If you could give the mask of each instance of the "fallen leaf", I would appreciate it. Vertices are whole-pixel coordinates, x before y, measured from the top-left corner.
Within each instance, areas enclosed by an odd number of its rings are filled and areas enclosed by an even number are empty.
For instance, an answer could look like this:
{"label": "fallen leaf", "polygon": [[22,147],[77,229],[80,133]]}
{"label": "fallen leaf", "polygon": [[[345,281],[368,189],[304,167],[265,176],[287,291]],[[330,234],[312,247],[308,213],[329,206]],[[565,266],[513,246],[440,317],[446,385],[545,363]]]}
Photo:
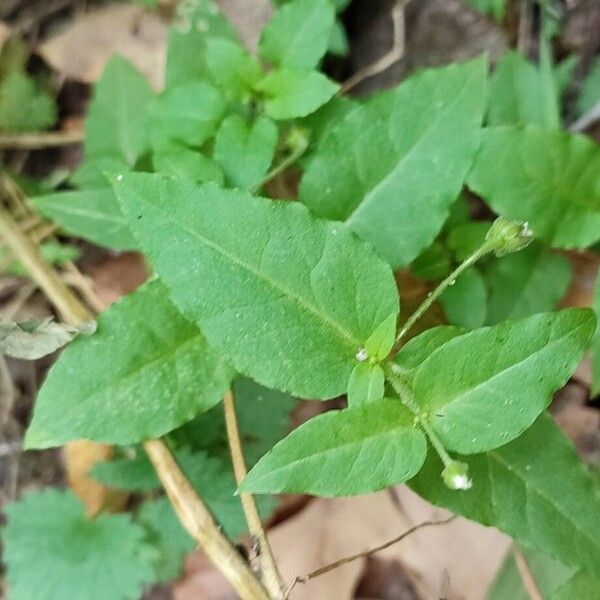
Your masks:
{"label": "fallen leaf", "polygon": [[93,83],[98,79],[109,59],[116,54],[122,55],[147,76],[153,87],[158,91],[163,85],[166,50],[167,26],[155,15],[147,12],[140,6],[120,4],[113,4],[89,12],[77,20],[63,32],[51,38],[37,48],[37,52],[55,69],[68,78],[87,83]]}

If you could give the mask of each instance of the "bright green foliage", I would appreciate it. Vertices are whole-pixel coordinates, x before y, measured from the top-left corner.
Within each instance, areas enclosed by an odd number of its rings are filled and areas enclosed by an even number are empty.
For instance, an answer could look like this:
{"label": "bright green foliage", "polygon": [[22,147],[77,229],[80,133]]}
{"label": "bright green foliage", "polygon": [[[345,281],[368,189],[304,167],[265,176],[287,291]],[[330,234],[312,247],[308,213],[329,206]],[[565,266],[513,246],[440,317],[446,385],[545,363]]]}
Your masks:
{"label": "bright green foliage", "polygon": [[221,169],[214,161],[198,151],[178,143],[169,142],[161,145],[153,155],[153,165],[156,171],[165,174],[181,178],[185,178],[202,183],[212,181],[221,184],[224,182],[224,175]]}
{"label": "bright green foliage", "polygon": [[581,115],[592,109],[600,100],[600,57],[595,60],[595,61],[585,81],[577,103],[577,110]]}
{"label": "bright green foliage", "polygon": [[366,341],[365,346],[369,359],[380,361],[385,359],[391,351],[395,340],[397,320],[397,314],[394,312],[389,315],[373,332]]}
{"label": "bright green foliage", "polygon": [[153,266],[169,287],[174,302],[188,317],[199,323],[210,343],[232,361],[238,371],[265,385],[310,398],[328,398],[344,393],[359,350],[376,327],[398,309],[398,298],[391,270],[367,245],[359,241],[343,225],[316,220],[303,206],[295,203],[267,201],[240,191],[224,190],[212,185],[197,187],[190,183],[157,176],[137,174],[127,176],[115,186],[122,208]]}
{"label": "bright green foliage", "polygon": [[99,245],[118,250],[135,249],[137,244],[126,224],[111,188],[107,186],[102,188],[59,192],[31,199],[36,208],[41,214],[57,223],[68,233],[86,238]]}
{"label": "bright green foliage", "polygon": [[94,95],[85,124],[85,142],[84,146],[86,158],[104,158],[121,159],[132,168],[143,154],[149,151],[149,144],[146,108],[154,95],[145,77],[128,62],[120,56],[115,56],[108,63],[101,77],[94,88]]}
{"label": "bright green foliage", "polygon": [[179,522],[167,498],[161,498],[156,500],[150,500],[143,503],[137,514],[137,522],[144,526],[148,533],[148,543],[152,545],[156,551],[154,565],[157,582],[167,582],[177,578],[181,575],[184,556],[195,548],[196,544]]}
{"label": "bright green foliage", "polygon": [[69,179],[69,183],[78,188],[104,188],[108,186],[108,178],[130,171],[130,168],[123,158],[119,158],[112,156],[101,156],[86,159],[76,168]]}
{"label": "bright green foliage", "polygon": [[7,578],[10,590],[10,598],[14,600],[79,600],[83,598],[97,600],[137,600],[141,595],[143,586],[155,580],[153,570],[143,549],[144,531],[126,515],[102,515],[92,519],[86,519],[83,505],[72,493],[51,489],[34,494],[25,495],[20,502],[9,504],[5,509],[9,521],[3,533],[4,547],[4,559],[8,568]]}
{"label": "bright green foliage", "polygon": [[456,280],[454,284],[446,289],[439,299],[449,322],[453,324],[471,329],[483,326],[485,322],[487,310],[487,291],[484,279],[477,269],[471,268],[466,271]]}
{"label": "bright green foliage", "polygon": [[426,441],[422,432],[414,426],[412,415],[396,400],[383,400],[340,411],[331,411],[316,417],[299,427],[264,456],[251,471],[240,487],[241,491],[264,493],[306,493],[324,496],[342,496],[372,492],[407,480],[421,468],[427,452]]}
{"label": "bright green foliage", "polygon": [[594,331],[595,319],[591,311],[584,309],[571,309],[553,313],[544,313],[516,321],[507,321],[498,325],[479,329],[454,338],[439,347],[416,370],[414,378],[414,394],[417,404],[428,413],[431,425],[447,449],[469,454],[494,448],[506,443],[522,433],[550,403],[552,393],[564,385],[576,367]]}
{"label": "bright green foliage", "polygon": [[251,124],[247,123],[240,115],[232,115],[223,121],[215,139],[214,157],[224,171],[228,184],[233,187],[238,187],[249,190],[259,185],[267,173],[274,156],[278,138],[278,128],[270,119],[264,117]]}
{"label": "bright green foliage", "polygon": [[567,257],[545,251],[541,245],[535,244],[518,253],[503,257],[492,262],[486,272],[486,281],[489,287],[489,296],[487,320],[488,324],[496,324],[505,319],[523,317],[553,309],[566,292],[571,276],[571,268]]}
{"label": "bright green foliage", "polygon": [[383,370],[379,364],[358,363],[353,370],[349,381],[347,394],[349,406],[354,407],[366,403],[379,401],[384,397],[384,390],[385,378]]}
{"label": "bright green foliage", "polygon": [[514,127],[493,128],[484,132],[482,145],[468,179],[468,186],[483,198],[499,214],[511,219],[528,222],[535,236],[556,247],[567,248],[584,248],[600,239],[600,148],[589,138],[560,131],[547,131],[532,126],[525,129]]}
{"label": "bright green foliage", "polygon": [[160,147],[167,143],[175,141],[191,146],[200,147],[204,142],[215,134],[224,109],[224,102],[221,94],[214,86],[202,81],[192,81],[168,90],[153,103],[150,112],[151,116],[152,142],[155,149]]}
{"label": "bright green foliage", "polygon": [[463,261],[477,250],[483,243],[491,225],[490,221],[474,221],[458,225],[450,229],[447,238],[447,246],[453,252],[455,259],[459,262]]}
{"label": "bright green foliage", "polygon": [[579,571],[566,581],[550,596],[549,600],[572,600],[577,599],[588,600],[592,600],[599,597],[600,593],[600,578],[589,574],[587,572]]}
{"label": "bright green foliage", "polygon": [[600,526],[597,517],[600,506],[600,492],[589,472],[578,458],[572,446],[549,416],[543,415],[524,435],[507,445],[487,453],[467,458],[474,486],[469,490],[458,493],[448,490],[438,477],[443,465],[434,454],[430,453],[423,469],[410,483],[411,487],[427,500],[485,525],[496,526],[522,544],[545,553],[559,560],[566,565],[585,568],[596,575],[600,574]]}
{"label": "bright green foliage", "polygon": [[[592,344],[592,383],[591,387],[592,395],[596,395],[600,393],[600,325],[597,325]],[[596,315],[598,321],[600,324],[600,273],[595,286],[593,301],[593,309]]]}
{"label": "bright green foliage", "polygon": [[396,267],[407,264],[432,242],[448,215],[449,209],[460,191],[479,144],[480,128],[485,102],[486,63],[480,59],[468,63],[425,71],[412,77],[393,91],[376,97],[354,110],[322,140],[316,155],[309,165],[301,183],[300,199],[321,216],[346,221],[353,230],[370,242]]}
{"label": "bright green foliage", "polygon": [[335,18],[335,12],[330,0],[294,0],[280,9],[263,31],[259,47],[259,51],[262,58],[274,65],[288,67],[294,69],[309,70],[315,68],[326,51],[330,40]]}
{"label": "bright green foliage", "polygon": [[140,447],[133,458],[128,458],[122,457],[107,461],[96,463],[92,468],[90,472],[91,477],[97,481],[109,487],[115,488],[128,491],[151,491],[160,487],[160,483],[150,462]]}
{"label": "bright green foliage", "polygon": [[232,377],[231,369],[218,354],[211,349],[198,329],[179,315],[169,300],[161,282],[153,282],[116,303],[101,315],[98,321],[98,331],[94,336],[77,340],[61,356],[49,373],[38,397],[32,422],[27,433],[26,441],[27,447],[50,447],[78,438],[126,444],[162,435],[216,404],[226,390]]}
{"label": "bright green foliage", "polygon": [[0,83],[0,131],[15,132],[15,133],[48,129],[56,122],[57,115],[54,100],[50,95],[39,87],[33,79],[23,72],[13,71],[4,77]]}
{"label": "bright green foliage", "polygon": [[280,68],[269,73],[256,85],[256,89],[266,96],[265,111],[267,115],[276,120],[285,120],[309,115],[329,100],[338,90],[339,86],[317,71],[304,71],[285,68]]}

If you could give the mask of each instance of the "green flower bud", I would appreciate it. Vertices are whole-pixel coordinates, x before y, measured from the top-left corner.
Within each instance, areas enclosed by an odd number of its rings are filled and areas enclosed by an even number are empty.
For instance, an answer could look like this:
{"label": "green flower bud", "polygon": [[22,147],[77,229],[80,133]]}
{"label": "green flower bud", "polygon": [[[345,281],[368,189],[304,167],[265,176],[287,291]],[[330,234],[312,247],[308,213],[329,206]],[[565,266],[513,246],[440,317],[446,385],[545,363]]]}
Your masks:
{"label": "green flower bud", "polygon": [[486,235],[486,241],[490,249],[495,255],[499,257],[522,250],[532,242],[533,238],[533,234],[527,222],[521,223],[509,220],[499,216],[492,224]]}
{"label": "green flower bud", "polygon": [[442,479],[447,487],[453,490],[469,490],[472,486],[472,481],[468,475],[468,464],[452,460],[450,463],[448,463],[442,472]]}

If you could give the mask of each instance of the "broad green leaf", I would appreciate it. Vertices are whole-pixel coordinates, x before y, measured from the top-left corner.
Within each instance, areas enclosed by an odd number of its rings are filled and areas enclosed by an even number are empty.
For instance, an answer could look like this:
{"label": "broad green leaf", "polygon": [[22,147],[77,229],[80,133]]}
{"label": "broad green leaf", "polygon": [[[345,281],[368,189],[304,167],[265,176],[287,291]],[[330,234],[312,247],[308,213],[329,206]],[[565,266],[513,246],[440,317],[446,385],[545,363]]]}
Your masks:
{"label": "broad green leaf", "polygon": [[232,186],[250,190],[259,185],[267,173],[274,157],[278,136],[277,126],[270,119],[263,117],[251,124],[239,115],[233,115],[224,120],[216,136],[214,150],[214,158],[224,171],[228,184]]}
{"label": "broad green leaf", "polygon": [[397,400],[382,400],[377,402],[340,411],[331,411],[316,417],[300,426],[265,455],[250,472],[240,487],[241,492],[272,493],[305,493],[323,496],[344,496],[372,492],[405,481],[415,475],[421,467],[427,452],[427,444],[424,435],[413,423],[414,417]]}
{"label": "broad green leaf", "polygon": [[494,324],[506,319],[525,317],[540,312],[545,312],[553,309],[566,292],[571,278],[571,268],[567,257],[545,251],[541,245],[534,244],[519,252],[496,259],[488,267],[485,274],[489,290],[487,323]]}
{"label": "broad green leaf", "polygon": [[154,581],[155,577],[147,556],[144,530],[132,522],[128,515],[100,515],[90,519],[85,516],[85,507],[72,492],[49,489],[41,492],[27,494],[18,502],[7,505],[5,509],[8,521],[3,533],[4,557],[8,572],[7,577],[11,600],[73,600],[87,598],[98,600],[137,600],[141,596],[144,585]]}
{"label": "broad green leaf", "polygon": [[275,15],[263,31],[259,46],[259,51],[262,58],[274,65],[288,67],[293,69],[310,70],[316,68],[327,49],[335,21],[335,12],[329,0],[294,0],[277,11]]}
{"label": "broad green leaf", "polygon": [[248,100],[250,91],[263,75],[262,69],[255,59],[246,52],[239,44],[227,39],[219,38],[209,38],[206,44],[206,58],[207,66],[212,78],[226,96],[243,100]]}
{"label": "broad green leaf", "polygon": [[579,571],[561,585],[549,598],[549,600],[593,600],[600,597],[600,577],[591,575],[587,572]]}
{"label": "broad green leaf", "polygon": [[[600,393],[600,326],[598,323],[592,342],[592,380],[591,391],[594,396]],[[592,307],[596,315],[597,320],[600,324],[600,272],[595,285]]]}
{"label": "broad green leaf", "polygon": [[479,145],[480,129],[485,104],[486,65],[483,59],[467,63],[425,71],[412,77],[391,92],[376,97],[355,109],[323,139],[301,182],[300,199],[319,216],[346,221],[352,229],[375,246],[394,267],[407,264],[432,243],[448,215],[450,207],[457,198]]}
{"label": "broad green leaf", "polygon": [[14,71],[7,75],[0,83],[0,131],[13,132],[19,133],[23,132],[45,130],[55,124],[57,117],[57,112],[54,100],[50,95],[39,87],[33,79],[23,72]]}
{"label": "broad green leaf", "polygon": [[424,467],[410,483],[411,487],[428,501],[488,526],[497,527],[524,545],[545,553],[569,566],[587,569],[596,575],[600,574],[600,523],[597,517],[600,507],[600,493],[585,465],[578,459],[571,442],[567,440],[549,416],[543,414],[532,427],[516,440],[496,450],[466,458],[473,483],[472,489],[458,493],[447,488],[439,477],[443,466],[435,454],[430,452]]}
{"label": "broad green leaf", "polygon": [[565,384],[577,365],[589,342],[595,326],[595,319],[592,312],[586,309],[571,309],[552,313],[544,313],[516,321],[507,321],[495,326],[478,329],[452,339],[433,352],[417,369],[414,379],[414,393],[417,404],[430,414],[430,424],[447,449],[469,454],[495,448],[512,440],[530,426],[551,401],[551,394]]}
{"label": "broad green leaf", "polygon": [[487,291],[484,278],[477,269],[471,267],[455,280],[454,284],[447,288],[439,298],[449,323],[470,329],[481,327],[485,324],[487,311]]}
{"label": "broad green leaf", "polygon": [[69,181],[74,187],[87,189],[92,188],[106,188],[109,184],[110,177],[114,177],[132,170],[122,158],[111,156],[98,156],[100,157],[87,158],[78,166],[70,177]]}
{"label": "broad green leaf", "polygon": [[310,398],[329,398],[345,393],[350,374],[356,363],[355,355],[378,325],[398,309],[396,286],[390,269],[371,249],[340,224],[317,220],[299,203],[269,201],[238,190],[225,190],[211,184],[199,187],[191,183],[148,174],[131,174],[115,184],[117,195],[134,231],[157,272],[169,287],[172,299],[183,313],[199,324],[210,343],[232,361],[238,371],[265,385]]}
{"label": "broad green leaf", "polygon": [[196,181],[200,183],[212,181],[221,184],[224,182],[224,174],[217,164],[198,150],[190,148],[182,144],[169,142],[160,146],[153,154],[152,158],[155,171],[163,174],[170,175],[181,178],[187,178]]}
{"label": "broad green leaf", "polygon": [[194,550],[196,543],[184,529],[175,514],[167,498],[160,498],[155,500],[148,500],[143,503],[137,514],[137,522],[145,528],[148,534],[148,543],[152,545],[156,551],[154,565],[157,581],[166,582],[176,579],[182,574],[184,556]]}
{"label": "broad green leaf", "polygon": [[434,243],[419,254],[412,262],[410,266],[410,270],[412,274],[421,279],[428,281],[433,281],[440,280],[447,276],[451,270],[451,257],[449,252],[445,245],[435,240]]}
{"label": "broad green leaf", "polygon": [[383,370],[381,366],[377,364],[372,365],[368,363],[360,363],[355,366],[350,377],[347,394],[349,407],[356,407],[368,403],[380,401],[384,397],[385,379]]}
{"label": "broad green leaf", "polygon": [[16,322],[0,318],[0,354],[22,359],[34,360],[47,355],[66,345],[81,333],[90,334],[95,331],[96,326],[94,321],[84,323],[79,326],[73,326],[54,322],[52,317]]}
{"label": "broad green leaf", "polygon": [[492,223],[489,221],[478,221],[464,223],[451,228],[449,230],[446,242],[448,247],[452,251],[457,262],[462,262],[478,249],[483,243]]}
{"label": "broad green leaf", "polygon": [[317,71],[304,71],[283,68],[272,71],[267,75],[256,85],[256,89],[264,94],[266,98],[265,105],[265,111],[267,115],[276,120],[285,120],[309,115],[332,98],[339,86]]}
{"label": "broad green leaf", "polygon": [[197,327],[185,320],[172,305],[162,284],[156,280],[117,302],[99,317],[97,334],[85,339],[80,338],[70,345],[51,369],[38,396],[33,419],[26,436],[26,445],[31,448],[51,447],[79,438],[122,444],[137,442],[166,433],[219,402],[232,377],[231,369],[218,354],[211,349]]}
{"label": "broad green leaf", "polygon": [[168,90],[153,103],[150,110],[151,119],[152,143],[155,150],[162,146],[177,142],[198,148],[207,140],[215,134],[224,110],[224,101],[219,91],[211,85],[203,81],[191,81]]}
{"label": "broad green leaf", "polygon": [[547,131],[532,126],[527,128],[507,127],[489,129],[484,132],[482,145],[468,178],[468,186],[478,194],[499,214],[510,219],[528,222],[535,236],[556,247],[567,248],[582,248],[592,244],[600,239],[600,147],[589,138],[560,131]]}
{"label": "broad green leaf", "polygon": [[94,87],[94,93],[85,124],[85,135],[84,150],[87,158],[107,157],[123,160],[132,168],[141,156],[149,150],[148,126],[146,109],[154,95],[146,78],[133,67],[130,63],[120,56],[114,56],[108,63],[101,77]]}
{"label": "broad green leaf", "polygon": [[44,216],[58,223],[67,233],[84,238],[102,246],[117,250],[135,249],[138,245],[130,232],[111,188],[107,186],[103,188],[85,190],[58,192],[43,196],[31,198],[35,208]]}
{"label": "broad green leaf", "polygon": [[161,484],[157,477],[153,467],[149,460],[140,448],[133,458],[123,457],[116,458],[112,460],[99,462],[94,465],[90,472],[90,476],[97,481],[109,487],[115,488],[128,491],[151,491],[159,488]]}
{"label": "broad green leaf", "polygon": [[594,62],[592,67],[584,82],[582,90],[577,102],[577,110],[580,115],[583,115],[593,108],[600,100],[600,56]]}
{"label": "broad green leaf", "polygon": [[328,42],[327,51],[335,56],[346,57],[350,50],[350,45],[344,24],[341,19],[337,18],[334,23]]}

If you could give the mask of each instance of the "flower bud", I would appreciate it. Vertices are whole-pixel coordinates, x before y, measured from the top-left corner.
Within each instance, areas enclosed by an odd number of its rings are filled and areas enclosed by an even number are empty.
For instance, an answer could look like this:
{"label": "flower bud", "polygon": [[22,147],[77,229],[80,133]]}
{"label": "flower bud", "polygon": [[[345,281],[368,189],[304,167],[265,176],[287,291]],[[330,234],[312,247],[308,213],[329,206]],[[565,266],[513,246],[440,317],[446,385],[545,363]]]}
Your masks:
{"label": "flower bud", "polygon": [[523,223],[509,220],[499,216],[492,224],[486,235],[486,241],[490,249],[495,255],[499,257],[519,251],[529,245],[533,239],[533,234],[527,222]]}
{"label": "flower bud", "polygon": [[472,481],[468,475],[468,466],[466,463],[455,461],[454,460],[448,463],[442,472],[442,479],[447,487],[453,490],[469,490],[472,486]]}

